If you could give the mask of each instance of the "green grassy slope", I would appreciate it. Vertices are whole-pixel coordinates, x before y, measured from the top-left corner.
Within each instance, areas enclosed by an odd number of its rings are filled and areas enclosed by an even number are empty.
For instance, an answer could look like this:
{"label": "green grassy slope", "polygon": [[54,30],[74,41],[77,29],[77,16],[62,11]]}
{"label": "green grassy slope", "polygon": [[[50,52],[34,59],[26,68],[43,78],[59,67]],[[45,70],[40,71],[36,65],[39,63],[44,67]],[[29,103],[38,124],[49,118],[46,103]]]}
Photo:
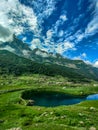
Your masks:
{"label": "green grassy slope", "polygon": [[[85,68],[85,64],[82,63],[82,69],[78,70],[80,69],[75,69],[59,65],[55,64],[51,64],[39,63],[32,61],[22,57],[20,57],[10,52],[3,50],[1,51],[0,52],[0,74],[11,74],[15,75],[28,74],[32,74],[30,73],[37,74],[37,73],[42,74],[48,75],[50,76],[61,75],[65,77],[67,77],[71,80],[78,81],[88,81],[88,79],[92,79],[97,80],[98,76],[97,78],[96,72],[97,74],[97,69],[93,68],[91,68],[88,66],[89,67],[87,70],[87,65]],[[79,63],[78,67],[80,65]]]}
{"label": "green grassy slope", "polygon": [[12,130],[16,128],[16,129],[21,130],[88,130],[92,128],[98,129],[98,123],[97,125],[98,119],[98,101],[86,101],[76,105],[66,106],[60,106],[52,108],[41,107],[39,106],[27,106],[27,101],[23,99],[22,98],[22,93],[27,91],[38,90],[43,91],[48,91],[55,92],[53,91],[62,92],[67,94],[80,95],[86,95],[96,93],[98,93],[98,84],[96,81],[88,82],[89,80],[84,78],[83,79],[81,75],[79,75],[75,72],[67,69],[67,68],[56,65],[47,65],[33,62],[27,59],[23,58],[22,58],[7,51],[0,51],[0,105],[0,130],[5,130],[9,129]]}
{"label": "green grassy slope", "polygon": [[49,108],[37,106],[26,106],[26,101],[21,98],[23,92],[29,90],[40,90],[55,91],[72,94],[77,95],[85,95],[94,93],[98,93],[98,84],[97,82],[93,82],[90,84],[73,84],[72,82],[68,82],[66,78],[60,76],[54,77],[47,76],[41,75],[31,75],[27,76],[18,76],[20,77],[6,76],[0,77],[0,130],[5,130],[9,129],[12,130],[15,128],[25,130],[89,130],[92,128],[98,129],[98,101],[86,101],[76,105],[65,106],[61,106],[52,108]]}
{"label": "green grassy slope", "polygon": [[46,65],[43,63],[37,63],[29,60],[22,57],[20,57],[14,54],[7,51],[0,51],[0,73],[3,74],[12,74],[16,75],[35,73],[43,74],[53,76],[58,75],[62,75],[62,76],[76,79],[81,80],[81,78],[85,78],[84,77],[76,72],[75,72],[71,69],[57,65],[53,64],[51,65]]}

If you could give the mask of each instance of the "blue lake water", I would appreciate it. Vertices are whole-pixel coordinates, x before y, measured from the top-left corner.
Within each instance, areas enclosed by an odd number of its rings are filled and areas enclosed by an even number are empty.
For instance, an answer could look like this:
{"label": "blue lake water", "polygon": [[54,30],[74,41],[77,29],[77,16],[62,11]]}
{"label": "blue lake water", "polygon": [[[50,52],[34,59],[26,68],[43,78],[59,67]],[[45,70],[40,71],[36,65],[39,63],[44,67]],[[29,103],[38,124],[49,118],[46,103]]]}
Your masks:
{"label": "blue lake water", "polygon": [[70,105],[79,103],[85,100],[85,99],[78,98],[68,99],[51,99],[53,100],[41,98],[39,99],[40,98],[34,99],[33,97],[34,102],[35,101],[34,105],[37,106],[42,106],[51,107],[63,105]]}
{"label": "blue lake water", "polygon": [[98,94],[95,94],[87,96],[86,100],[98,100]]}
{"label": "blue lake water", "polygon": [[33,94],[32,99],[33,101],[34,99],[34,106],[38,106],[53,107],[63,105],[70,105],[79,103],[87,99],[84,97],[77,97],[66,95],[45,95],[41,96],[43,95],[34,96]]}
{"label": "blue lake water", "polygon": [[53,92],[55,93],[51,92],[41,92],[43,93],[39,92],[35,92],[35,91],[31,93],[28,93],[27,96],[26,94],[24,98],[28,100],[33,100],[34,102],[33,101],[33,106],[39,106],[52,107],[64,105],[71,105],[79,103],[86,100],[98,100],[98,94],[96,94],[85,96],[80,97],[82,96],[76,96],[65,94],[59,93]]}
{"label": "blue lake water", "polygon": [[34,106],[38,106],[53,107],[63,105],[71,105],[79,103],[86,100],[98,100],[98,94],[92,94],[94,95],[90,95],[85,97],[76,97],[68,95],[63,96],[65,95],[61,96],[62,95],[55,95],[49,96],[51,95],[47,96],[49,95],[44,96],[46,95],[42,96],[43,95],[39,96],[41,95],[35,97],[34,95],[32,98],[35,102],[34,101]]}

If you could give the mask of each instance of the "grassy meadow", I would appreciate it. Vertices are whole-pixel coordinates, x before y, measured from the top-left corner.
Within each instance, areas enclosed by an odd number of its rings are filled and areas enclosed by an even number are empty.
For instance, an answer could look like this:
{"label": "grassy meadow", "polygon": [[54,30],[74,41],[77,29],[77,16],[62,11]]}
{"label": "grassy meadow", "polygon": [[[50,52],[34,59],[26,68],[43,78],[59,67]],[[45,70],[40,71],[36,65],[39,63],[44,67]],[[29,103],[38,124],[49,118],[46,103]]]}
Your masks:
{"label": "grassy meadow", "polygon": [[0,77],[0,130],[98,130],[98,100],[94,101],[84,101],[78,104],[66,106],[50,107],[31,106],[27,106],[25,100],[21,97],[23,92],[25,91],[36,90],[44,90],[51,91],[62,92],[66,94],[79,95],[81,96],[86,95],[98,93],[98,82],[93,81],[87,82],[79,82],[73,83],[73,82],[68,80],[68,79],[61,76],[54,76],[54,77],[35,74],[31,75],[13,76],[12,75],[8,76],[4,75]]}

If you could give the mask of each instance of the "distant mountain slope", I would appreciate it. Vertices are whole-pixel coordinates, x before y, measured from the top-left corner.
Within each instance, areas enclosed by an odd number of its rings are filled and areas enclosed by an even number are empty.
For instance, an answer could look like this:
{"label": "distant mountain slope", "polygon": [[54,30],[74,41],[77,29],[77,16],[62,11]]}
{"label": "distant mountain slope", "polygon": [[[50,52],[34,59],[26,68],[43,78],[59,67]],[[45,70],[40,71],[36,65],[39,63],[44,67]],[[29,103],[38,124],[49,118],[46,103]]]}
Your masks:
{"label": "distant mountain slope", "polygon": [[28,45],[24,43],[20,40],[18,38],[17,39],[15,35],[13,35],[13,41],[9,42],[6,42],[0,43],[0,50],[7,50],[20,56],[21,56],[25,57],[30,58],[29,55],[30,57],[30,52],[32,51],[28,46]]}
{"label": "distant mountain slope", "polygon": [[35,62],[25,58],[21,57],[18,56],[12,53],[5,50],[1,50],[0,53],[0,74],[11,74],[18,75],[25,74],[29,74],[33,73],[36,74],[36,73],[48,75],[50,76],[61,75],[65,77],[68,77],[69,79],[76,80],[80,81],[88,79],[92,79],[97,80],[98,78],[98,69],[94,68],[90,66],[88,66],[81,61],[80,63],[80,61],[76,61],[76,63],[78,66],[79,68],[79,65],[81,69],[75,69],[68,67],[63,66],[56,64],[51,64],[41,63]]}
{"label": "distant mountain slope", "polygon": [[[34,67],[35,63],[39,66],[40,65],[41,67],[38,67],[38,68],[39,71],[39,68],[49,67],[50,70],[52,70],[51,74],[52,76],[52,72],[53,73],[65,76],[67,77],[71,75],[72,76],[71,78],[79,76],[86,77],[92,79],[98,79],[98,68],[94,68],[94,67],[85,63],[81,60],[71,60],[63,57],[59,54],[55,54],[49,53],[46,52],[36,48],[37,49],[31,50],[29,47],[26,43],[24,43],[20,40],[14,35],[13,36],[13,41],[11,42],[0,43],[0,64],[5,62],[5,63],[9,64],[9,68],[14,65],[15,67],[16,65],[18,69],[19,68],[24,67],[28,72],[32,72],[32,66]],[[37,68],[36,66],[35,68],[36,72],[38,72],[36,68]],[[8,51],[1,51],[3,50],[8,50]],[[41,70],[43,73],[42,69]],[[56,71],[57,68],[57,73]],[[14,54],[12,54],[13,52]],[[11,61],[11,65],[10,63]],[[46,73],[45,71],[44,73]],[[19,56],[16,56],[17,55]],[[25,58],[22,58],[23,57]],[[44,66],[41,66],[42,65]],[[28,66],[30,67],[27,67]]]}

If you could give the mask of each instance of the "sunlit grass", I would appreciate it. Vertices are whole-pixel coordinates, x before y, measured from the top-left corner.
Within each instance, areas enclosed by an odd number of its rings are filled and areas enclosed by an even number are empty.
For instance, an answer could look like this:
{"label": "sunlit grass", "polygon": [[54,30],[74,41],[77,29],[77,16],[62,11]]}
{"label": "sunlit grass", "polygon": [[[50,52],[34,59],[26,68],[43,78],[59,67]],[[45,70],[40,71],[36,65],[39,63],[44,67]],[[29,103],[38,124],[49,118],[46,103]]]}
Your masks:
{"label": "sunlit grass", "polygon": [[64,93],[76,95],[85,95],[89,94],[98,93],[98,83],[93,81],[91,84],[84,83],[80,84],[80,83],[73,84],[72,82],[67,82],[69,81],[65,78],[61,77],[50,77],[42,75],[32,75],[28,76],[24,76],[16,77],[11,76],[7,77],[0,77],[0,126],[0,130],[5,130],[13,128],[20,128],[23,130],[89,130],[89,128],[93,126],[94,128],[95,126],[96,130],[98,129],[98,101],[86,101],[79,103],[81,104],[66,106],[60,106],[52,108],[51,106],[50,108],[35,106],[26,106],[25,101],[21,101],[21,95],[23,91],[25,91],[35,89],[54,91],[64,92]]}

